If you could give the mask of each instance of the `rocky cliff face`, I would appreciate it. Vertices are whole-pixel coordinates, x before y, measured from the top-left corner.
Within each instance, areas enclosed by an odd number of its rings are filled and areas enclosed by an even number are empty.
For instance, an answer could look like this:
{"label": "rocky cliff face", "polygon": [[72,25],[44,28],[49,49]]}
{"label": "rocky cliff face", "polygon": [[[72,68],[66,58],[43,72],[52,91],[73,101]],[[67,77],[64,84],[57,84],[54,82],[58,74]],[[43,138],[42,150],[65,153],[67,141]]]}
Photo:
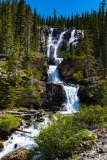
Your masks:
{"label": "rocky cliff face", "polygon": [[31,79],[33,80],[29,80],[27,83],[28,86],[31,86],[32,85],[36,87],[35,90],[32,91],[26,90],[23,91],[22,94],[21,102],[20,102],[22,106],[30,106],[36,108],[34,109],[38,109],[44,102],[45,100],[46,102],[45,94],[46,96],[46,82],[44,81],[40,81],[36,79]]}
{"label": "rocky cliff face", "polygon": [[83,59],[78,59],[72,60],[68,59],[70,60],[63,60],[63,62],[58,66],[58,70],[59,68],[61,78],[66,81],[68,80],[72,80],[72,75],[78,71],[83,71],[85,75],[85,64]]}
{"label": "rocky cliff face", "polygon": [[[87,69],[86,64],[86,59],[78,58],[77,59],[71,60],[72,59],[64,60],[63,61],[58,67],[59,71],[60,71],[60,75],[62,79],[69,82],[69,81],[75,83],[75,80],[73,78],[73,74],[79,72],[77,71],[82,71],[83,75],[85,79],[90,78],[91,81],[93,81],[97,79],[98,78],[99,78],[103,77],[104,73],[103,67],[101,70],[101,66],[97,65],[96,66],[93,70],[89,69],[87,70]],[[88,71],[88,75],[87,72]]]}

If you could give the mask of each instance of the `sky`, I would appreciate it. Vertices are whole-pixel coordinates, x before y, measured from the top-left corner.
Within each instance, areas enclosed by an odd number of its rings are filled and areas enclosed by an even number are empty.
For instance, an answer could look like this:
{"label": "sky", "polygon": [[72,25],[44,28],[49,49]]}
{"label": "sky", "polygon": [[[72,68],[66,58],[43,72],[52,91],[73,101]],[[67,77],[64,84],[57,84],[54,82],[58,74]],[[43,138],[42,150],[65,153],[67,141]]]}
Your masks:
{"label": "sky", "polygon": [[55,7],[56,11],[57,16],[58,16],[62,14],[64,16],[69,16],[67,15],[71,16],[73,11],[74,15],[77,13],[81,15],[81,13],[85,11],[89,11],[89,13],[90,13],[92,9],[98,11],[99,7],[99,3],[103,1],[101,0],[26,0],[26,3],[30,5],[33,11],[35,6],[36,9],[38,14],[41,14],[41,16],[46,16],[48,15],[53,16],[53,11]]}

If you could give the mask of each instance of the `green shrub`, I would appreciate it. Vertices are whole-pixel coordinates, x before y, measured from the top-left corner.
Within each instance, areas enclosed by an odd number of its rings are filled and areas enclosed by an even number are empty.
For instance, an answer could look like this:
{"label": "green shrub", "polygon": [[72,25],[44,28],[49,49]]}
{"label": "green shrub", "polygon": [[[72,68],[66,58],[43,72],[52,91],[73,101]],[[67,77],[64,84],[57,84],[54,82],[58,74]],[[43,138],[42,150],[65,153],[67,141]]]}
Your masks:
{"label": "green shrub", "polygon": [[10,114],[6,114],[1,117],[0,118],[0,128],[7,131],[10,131],[11,129],[19,127],[21,123],[21,121],[19,117],[14,117],[14,116]]}
{"label": "green shrub", "polygon": [[43,76],[42,72],[36,68],[33,70],[34,77],[39,80],[41,80],[41,79]]}
{"label": "green shrub", "polygon": [[40,108],[39,107],[38,112],[40,112],[41,114],[44,113],[44,109]]}
{"label": "green shrub", "polygon": [[77,80],[83,80],[84,79],[83,72],[81,71],[77,71],[79,72],[74,73],[72,77]]}
{"label": "green shrub", "polygon": [[28,87],[28,91],[32,92],[36,90],[36,86],[32,85],[31,85],[29,86]]}
{"label": "green shrub", "polygon": [[39,101],[40,99],[41,101],[41,95],[40,94],[36,94],[35,97],[35,99]]}
{"label": "green shrub", "polygon": [[85,106],[85,105],[81,107],[79,112],[74,113],[74,122],[73,122],[76,127],[79,128],[84,128],[93,129],[97,128],[104,127],[106,124],[104,120],[106,118],[107,114],[107,109],[106,107],[104,108],[98,105],[94,106]]}
{"label": "green shrub", "polygon": [[[73,125],[73,116],[67,116],[59,114],[55,117],[52,117],[45,128],[41,128],[40,133],[37,137],[34,137],[34,140],[37,145],[36,147],[33,147],[34,154],[37,154],[42,153],[45,158],[50,159],[53,155],[57,157],[63,158],[65,156],[71,156],[73,152],[77,150],[80,145],[81,145],[83,140],[90,140],[91,138],[91,136],[88,131],[80,129],[79,131],[79,129],[75,131],[75,127]],[[93,140],[93,137],[92,138]]]}

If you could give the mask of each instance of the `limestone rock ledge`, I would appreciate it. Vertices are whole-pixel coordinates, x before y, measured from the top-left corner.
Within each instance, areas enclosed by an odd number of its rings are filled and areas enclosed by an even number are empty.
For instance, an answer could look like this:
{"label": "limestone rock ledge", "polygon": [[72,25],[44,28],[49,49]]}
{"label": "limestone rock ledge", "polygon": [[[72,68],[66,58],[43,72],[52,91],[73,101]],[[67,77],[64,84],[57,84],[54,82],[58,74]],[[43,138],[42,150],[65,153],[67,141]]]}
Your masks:
{"label": "limestone rock ledge", "polygon": [[90,80],[93,81],[97,78],[99,78],[103,77],[104,73],[104,68],[98,64],[95,67],[94,65],[94,69],[87,69],[87,64],[86,59],[78,58],[73,60],[67,59],[63,60],[63,61],[58,67],[59,72],[60,70],[60,75],[62,79],[66,82],[68,81],[69,83],[69,81],[73,83],[75,83],[75,80],[73,78],[73,74],[79,72],[77,71],[82,71],[83,73],[84,78],[87,79],[89,76],[90,78]]}

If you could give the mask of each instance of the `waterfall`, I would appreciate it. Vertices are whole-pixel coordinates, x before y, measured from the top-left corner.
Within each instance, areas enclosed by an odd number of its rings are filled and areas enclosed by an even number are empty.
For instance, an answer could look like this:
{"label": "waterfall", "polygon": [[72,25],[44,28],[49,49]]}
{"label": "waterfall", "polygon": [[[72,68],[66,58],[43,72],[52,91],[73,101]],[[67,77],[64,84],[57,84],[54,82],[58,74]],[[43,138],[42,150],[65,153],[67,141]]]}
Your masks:
{"label": "waterfall", "polygon": [[[60,83],[60,84],[62,87],[65,93],[65,97],[66,97],[65,101],[62,105],[62,106],[61,110],[63,111],[70,112],[74,112],[78,110],[79,108],[79,100],[77,96],[78,91],[79,87],[80,86],[75,86],[71,84],[67,85],[64,84],[62,80],[61,80],[59,76],[59,72],[57,68],[59,64],[63,61],[63,58],[58,58],[57,56],[58,48],[62,41],[63,41],[63,37],[66,32],[66,31],[63,32],[57,36],[53,39],[52,34],[54,29],[52,28],[50,28],[50,32],[48,40],[48,45],[49,43],[47,53],[48,60],[49,59],[52,57],[54,61],[55,65],[49,65],[48,74],[48,82],[53,83]],[[73,29],[71,33],[71,36],[69,40],[68,44],[72,43],[75,39],[75,29]],[[76,42],[73,44],[75,45],[78,43]]]}
{"label": "waterfall", "polygon": [[[63,38],[64,34],[68,31],[65,31],[60,34],[58,34],[54,39],[53,36],[53,28],[50,28],[50,31],[47,44],[48,49],[47,50],[47,58],[48,60],[52,59],[54,65],[49,65],[48,74],[48,82],[53,83],[59,83],[62,87],[64,91],[65,95],[65,100],[62,105],[61,112],[69,113],[77,111],[79,108],[79,100],[77,96],[77,94],[79,86],[77,86],[70,84],[64,84],[59,75],[58,66],[63,60],[63,58],[58,58],[58,48],[62,41],[63,41]],[[25,122],[25,121],[22,121],[24,131],[29,132],[31,133],[23,133],[19,131],[17,131],[10,136],[8,140],[4,142],[4,148],[2,152],[0,152],[0,159],[5,155],[10,152],[16,149],[15,147],[17,144],[17,149],[22,147],[25,148],[30,148],[32,144],[34,144],[33,136],[35,136],[39,134],[39,126],[30,125],[32,126],[28,127]],[[68,44],[73,43],[74,39],[75,41],[75,31],[74,29],[71,33],[71,37],[69,40]],[[48,119],[48,117],[43,117],[45,118],[45,122],[47,123]],[[77,43],[76,41],[74,44],[76,45]],[[45,126],[44,122],[43,125]]]}

